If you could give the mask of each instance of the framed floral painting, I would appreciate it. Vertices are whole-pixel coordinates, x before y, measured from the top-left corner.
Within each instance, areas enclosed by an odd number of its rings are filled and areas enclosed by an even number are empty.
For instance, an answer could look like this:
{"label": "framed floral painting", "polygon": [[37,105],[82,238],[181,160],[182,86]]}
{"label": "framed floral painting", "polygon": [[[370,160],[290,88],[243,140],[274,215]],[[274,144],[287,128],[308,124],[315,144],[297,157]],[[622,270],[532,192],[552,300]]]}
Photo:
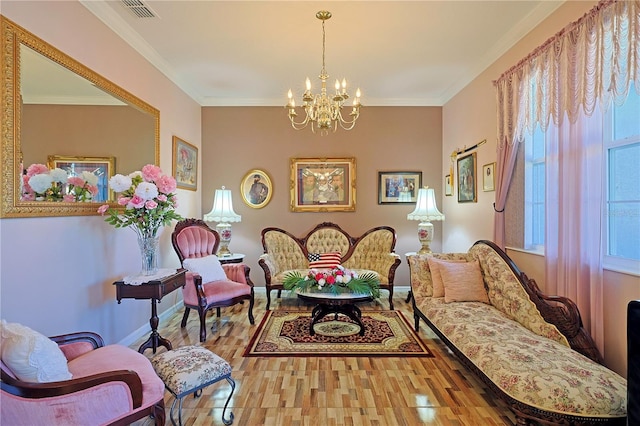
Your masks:
{"label": "framed floral painting", "polygon": [[178,188],[196,191],[197,187],[198,149],[194,146],[176,136],[173,136],[172,165],[172,169],[173,175],[176,180]]}

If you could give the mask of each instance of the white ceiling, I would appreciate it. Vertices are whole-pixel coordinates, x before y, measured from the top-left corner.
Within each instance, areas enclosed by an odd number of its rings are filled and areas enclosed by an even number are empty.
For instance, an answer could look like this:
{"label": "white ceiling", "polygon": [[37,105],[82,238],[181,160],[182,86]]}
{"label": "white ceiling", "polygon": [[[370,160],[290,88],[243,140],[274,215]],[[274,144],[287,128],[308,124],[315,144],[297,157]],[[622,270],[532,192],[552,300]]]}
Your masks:
{"label": "white ceiling", "polygon": [[331,89],[336,78],[346,78],[352,96],[356,87],[361,88],[363,106],[441,106],[458,92],[559,6],[563,1],[548,0],[538,1],[452,1],[227,1],[143,0],[145,4],[157,17],[138,18],[118,0],[80,0],[83,4],[202,106],[280,106],[286,104],[286,93],[291,87],[299,104],[306,76],[311,77],[313,93],[318,92],[322,59],[322,23],[314,16],[318,10],[329,10],[333,16],[326,23],[326,65]]}

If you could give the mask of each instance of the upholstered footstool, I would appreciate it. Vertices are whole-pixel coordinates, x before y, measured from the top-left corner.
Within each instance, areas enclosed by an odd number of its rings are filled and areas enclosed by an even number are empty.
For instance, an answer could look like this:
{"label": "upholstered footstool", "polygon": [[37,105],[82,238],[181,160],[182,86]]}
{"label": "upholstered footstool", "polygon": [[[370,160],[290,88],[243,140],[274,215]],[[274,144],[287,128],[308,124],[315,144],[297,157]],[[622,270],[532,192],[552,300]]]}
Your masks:
{"label": "upholstered footstool", "polygon": [[231,386],[231,391],[223,409],[222,420],[226,426],[233,423],[234,415],[230,412],[229,419],[225,419],[225,412],[235,389],[235,382],[231,377],[231,367],[229,363],[205,348],[198,346],[184,346],[157,355],[150,360],[156,372],[164,383],[166,388],[175,397],[170,410],[170,418],[174,426],[176,425],[174,418],[174,408],[178,402],[178,424],[182,426],[182,401],[185,396],[191,393],[198,398],[202,393],[202,389],[223,379],[227,380]]}

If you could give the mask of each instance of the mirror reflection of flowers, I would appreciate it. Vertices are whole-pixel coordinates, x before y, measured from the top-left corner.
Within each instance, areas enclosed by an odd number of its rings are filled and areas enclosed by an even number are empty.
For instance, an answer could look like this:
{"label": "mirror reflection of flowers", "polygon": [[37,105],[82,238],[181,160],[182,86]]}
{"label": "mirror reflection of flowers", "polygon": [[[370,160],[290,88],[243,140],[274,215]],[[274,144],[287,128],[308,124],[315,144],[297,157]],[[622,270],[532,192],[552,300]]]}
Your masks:
{"label": "mirror reflection of flowers", "polygon": [[97,211],[103,215],[107,214],[105,221],[117,228],[129,227],[136,231],[140,237],[146,238],[155,237],[158,230],[161,226],[170,224],[171,220],[182,220],[181,216],[174,211],[177,206],[177,196],[173,193],[176,189],[176,181],[172,176],[164,175],[158,166],[148,164],[143,167],[141,171],[136,171],[128,175],[117,174],[110,178],[108,186],[118,194],[117,203],[125,208],[123,210],[111,208],[106,204],[101,206]]}
{"label": "mirror reflection of flowers", "polygon": [[288,273],[283,280],[283,287],[288,290],[305,293],[327,293],[338,294],[345,293],[370,295],[375,298],[380,297],[379,286],[379,281],[375,273],[370,272],[360,275],[354,271],[347,269],[340,265],[332,269],[311,269],[308,274],[303,276],[300,272],[296,271]]}
{"label": "mirror reflection of flowers", "polygon": [[94,196],[98,194],[98,177],[93,173],[84,170],[80,176],[70,176],[65,170],[58,168],[50,169],[42,164],[32,164],[27,169],[22,179],[21,199],[24,201],[35,201],[90,202]]}

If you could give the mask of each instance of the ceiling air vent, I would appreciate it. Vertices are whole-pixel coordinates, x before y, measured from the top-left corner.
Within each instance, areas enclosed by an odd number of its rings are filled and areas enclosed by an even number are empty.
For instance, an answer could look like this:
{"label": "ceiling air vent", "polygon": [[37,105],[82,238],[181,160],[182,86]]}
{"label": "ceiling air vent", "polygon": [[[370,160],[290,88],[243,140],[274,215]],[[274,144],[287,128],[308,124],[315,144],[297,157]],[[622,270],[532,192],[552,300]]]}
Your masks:
{"label": "ceiling air vent", "polygon": [[139,18],[153,18],[157,17],[154,11],[148,6],[140,0],[121,0],[122,4],[135,16]]}

